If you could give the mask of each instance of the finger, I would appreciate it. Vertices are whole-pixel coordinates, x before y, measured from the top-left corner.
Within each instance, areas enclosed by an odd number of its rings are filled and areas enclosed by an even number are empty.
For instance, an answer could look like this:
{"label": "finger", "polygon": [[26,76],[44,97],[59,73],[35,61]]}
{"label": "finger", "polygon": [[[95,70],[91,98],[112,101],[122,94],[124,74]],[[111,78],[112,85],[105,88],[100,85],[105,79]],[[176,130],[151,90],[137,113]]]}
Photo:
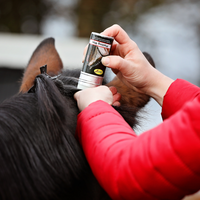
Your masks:
{"label": "finger", "polygon": [[117,92],[117,90],[114,86],[110,86],[109,88],[111,91],[114,96]]}
{"label": "finger", "polygon": [[119,93],[115,93],[117,94],[113,95],[113,103],[119,101],[120,101],[121,97],[121,94]]}
{"label": "finger", "polygon": [[88,43],[87,45],[84,49],[82,60],[82,64],[84,62],[86,54],[88,47]]}
{"label": "finger", "polygon": [[117,90],[114,86],[110,86],[109,88],[113,95],[113,102],[118,101],[120,101],[121,97],[121,94],[117,92]]}
{"label": "finger", "polygon": [[118,55],[118,52],[116,52],[117,46],[120,44],[118,42],[114,40],[112,44],[112,45],[111,49],[110,54],[117,55]]}
{"label": "finger", "polygon": [[121,106],[121,103],[118,101],[115,102],[111,105],[116,106],[118,107]]}
{"label": "finger", "polygon": [[104,30],[101,34],[104,35],[114,37],[116,41],[120,44],[125,44],[130,41],[130,39],[127,33],[118,25],[114,25]]}
{"label": "finger", "polygon": [[80,93],[82,91],[79,91],[74,94],[74,98],[77,102],[78,97],[79,99]]}
{"label": "finger", "polygon": [[115,41],[119,44],[117,46],[115,42],[113,49],[111,52],[112,55],[119,55],[123,57],[127,56],[126,55],[131,53],[135,49],[137,49],[137,44],[132,40],[130,38],[126,32],[118,25],[114,25],[108,28],[103,32],[102,33],[103,35],[108,36],[114,37]]}
{"label": "finger", "polygon": [[112,69],[113,71],[114,69],[114,72],[117,70],[121,71],[123,74],[126,69],[127,72],[129,67],[130,69],[133,67],[131,67],[129,62],[128,61],[124,59],[119,56],[105,56],[107,57],[103,57],[101,61],[103,65]]}

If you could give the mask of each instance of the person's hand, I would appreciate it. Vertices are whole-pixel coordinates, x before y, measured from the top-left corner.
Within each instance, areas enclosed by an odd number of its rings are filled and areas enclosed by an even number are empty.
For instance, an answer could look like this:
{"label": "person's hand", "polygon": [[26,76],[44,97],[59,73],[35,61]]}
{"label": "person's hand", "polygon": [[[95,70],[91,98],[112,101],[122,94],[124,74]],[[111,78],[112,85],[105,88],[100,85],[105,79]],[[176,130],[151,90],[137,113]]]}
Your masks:
{"label": "person's hand", "polygon": [[98,87],[85,89],[75,93],[74,97],[77,101],[77,105],[78,105],[80,111],[84,110],[87,106],[96,101],[101,100],[111,105],[118,106],[120,105],[119,101],[121,97],[121,96],[118,92],[117,94],[117,90],[115,87],[111,87],[109,88],[106,86],[100,86]]}
{"label": "person's hand", "polygon": [[[162,105],[163,98],[168,88],[173,81],[173,80],[167,77],[154,68],[153,68],[140,50],[135,42],[131,40],[125,31],[118,25],[113,25],[101,33],[102,35],[114,37],[115,40],[112,46],[111,55],[102,58],[102,64],[107,67],[112,68],[113,72],[117,75],[120,80],[129,87],[139,92],[144,93],[152,97],[161,105]],[[84,53],[84,55],[87,49],[86,46]]]}
{"label": "person's hand", "polygon": [[111,50],[111,54],[112,56],[103,57],[102,60],[102,64],[106,66],[111,68],[114,72],[126,85],[130,87],[130,88],[135,87],[141,92],[145,92],[145,87],[150,84],[147,83],[149,74],[150,72],[153,68],[147,60],[134,41],[130,39],[126,32],[119,26],[117,25],[113,25],[101,33],[103,35],[114,37],[114,42]]}
{"label": "person's hand", "polygon": [[[122,81],[128,86],[131,88],[136,87],[141,92],[145,92],[145,87],[151,83],[147,83],[149,76],[151,72],[150,72],[153,68],[140,50],[135,42],[131,40],[127,34],[121,27],[117,25],[113,25],[101,33],[102,35],[114,37],[114,41],[112,46],[111,53],[112,56],[107,56],[102,58],[102,63],[103,65],[111,68],[118,77]],[[84,54],[85,55],[88,46],[85,47]]]}

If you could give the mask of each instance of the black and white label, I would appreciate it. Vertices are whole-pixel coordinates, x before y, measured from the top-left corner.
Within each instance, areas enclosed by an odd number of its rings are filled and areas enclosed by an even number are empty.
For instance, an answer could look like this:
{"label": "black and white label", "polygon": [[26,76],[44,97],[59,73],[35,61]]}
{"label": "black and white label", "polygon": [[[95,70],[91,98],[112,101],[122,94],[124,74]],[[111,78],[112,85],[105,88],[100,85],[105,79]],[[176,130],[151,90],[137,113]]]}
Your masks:
{"label": "black and white label", "polygon": [[96,40],[90,39],[90,42],[88,42],[92,45],[93,45],[104,48],[110,49],[111,47],[111,45],[106,43],[101,42]]}

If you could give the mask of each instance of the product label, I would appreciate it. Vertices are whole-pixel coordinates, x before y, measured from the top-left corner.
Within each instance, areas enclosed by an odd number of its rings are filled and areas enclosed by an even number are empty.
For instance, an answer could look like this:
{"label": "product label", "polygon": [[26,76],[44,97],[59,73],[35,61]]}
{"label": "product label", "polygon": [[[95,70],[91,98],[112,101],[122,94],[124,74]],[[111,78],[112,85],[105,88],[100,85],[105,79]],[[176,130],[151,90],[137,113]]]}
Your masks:
{"label": "product label", "polygon": [[110,50],[111,46],[110,44],[105,43],[101,42],[91,39],[90,40],[90,44],[103,48],[106,48]]}
{"label": "product label", "polygon": [[103,77],[106,68],[101,62],[102,57],[107,56],[109,55],[112,44],[114,39],[110,37],[107,37],[99,34],[93,33],[92,32],[90,39],[89,44],[84,62],[82,71],[90,74]]}

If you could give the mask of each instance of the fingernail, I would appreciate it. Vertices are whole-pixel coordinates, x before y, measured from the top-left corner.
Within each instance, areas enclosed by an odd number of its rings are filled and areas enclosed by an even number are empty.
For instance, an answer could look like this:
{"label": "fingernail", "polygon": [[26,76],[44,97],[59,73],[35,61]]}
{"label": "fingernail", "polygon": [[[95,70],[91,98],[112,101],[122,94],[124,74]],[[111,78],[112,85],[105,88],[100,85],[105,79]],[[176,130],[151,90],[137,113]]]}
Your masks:
{"label": "fingernail", "polygon": [[83,55],[82,59],[82,63],[83,63],[85,59],[85,55]]}
{"label": "fingernail", "polygon": [[107,57],[103,57],[101,61],[104,66],[109,66],[110,59]]}

